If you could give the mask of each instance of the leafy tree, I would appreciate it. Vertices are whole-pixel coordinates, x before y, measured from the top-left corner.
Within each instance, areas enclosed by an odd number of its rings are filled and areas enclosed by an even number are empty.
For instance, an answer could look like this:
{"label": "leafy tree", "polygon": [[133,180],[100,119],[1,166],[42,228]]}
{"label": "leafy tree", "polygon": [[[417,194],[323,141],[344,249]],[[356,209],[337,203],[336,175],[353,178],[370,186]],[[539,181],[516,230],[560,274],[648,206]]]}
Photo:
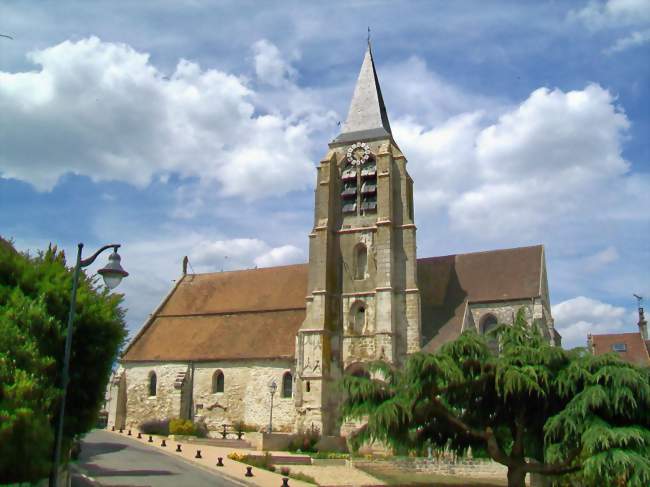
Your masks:
{"label": "leafy tree", "polygon": [[367,422],[351,439],[356,447],[367,441],[382,441],[397,449],[421,450],[426,446],[447,447],[463,455],[469,447],[508,467],[508,486],[523,486],[527,472],[555,476],[556,480],[570,474],[579,476],[589,485],[650,486],[650,372],[624,362],[613,354],[593,356],[582,349],[567,350],[549,345],[536,326],[529,326],[521,309],[513,326],[501,325],[493,332],[498,340],[498,350],[476,332],[465,332],[456,340],[446,344],[436,353],[417,353],[410,357],[402,371],[383,363],[370,364],[373,378],[346,375],[342,381],[345,397],[342,407],[342,416]]}
{"label": "leafy tree", "polygon": [[[17,252],[10,243],[0,238],[0,483],[31,481],[47,476],[50,470],[55,425],[61,392],[61,374],[73,271],[67,268],[64,254],[55,247],[33,256]],[[111,294],[82,273],[79,284],[75,319],[64,433],[64,452],[74,437],[90,430],[96,421],[112,366],[126,335],[120,296]]]}

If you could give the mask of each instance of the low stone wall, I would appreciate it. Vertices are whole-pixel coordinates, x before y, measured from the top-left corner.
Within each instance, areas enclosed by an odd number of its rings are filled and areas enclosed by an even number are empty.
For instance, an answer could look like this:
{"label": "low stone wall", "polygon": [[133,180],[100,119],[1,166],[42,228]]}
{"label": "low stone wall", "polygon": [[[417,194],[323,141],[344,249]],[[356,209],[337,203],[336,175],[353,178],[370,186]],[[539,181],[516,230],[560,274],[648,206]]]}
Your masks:
{"label": "low stone wall", "polygon": [[362,459],[354,459],[350,461],[354,467],[367,467],[379,470],[397,470],[409,473],[424,473],[456,476],[470,478],[495,480],[501,482],[507,481],[507,467],[489,460],[475,459],[456,459],[458,460],[427,458],[393,458],[376,460]]}
{"label": "low stone wall", "polygon": [[285,450],[289,445],[293,438],[293,434],[283,433],[271,433],[271,434],[264,432],[251,432],[249,433],[245,433],[245,437],[257,451],[262,451]]}

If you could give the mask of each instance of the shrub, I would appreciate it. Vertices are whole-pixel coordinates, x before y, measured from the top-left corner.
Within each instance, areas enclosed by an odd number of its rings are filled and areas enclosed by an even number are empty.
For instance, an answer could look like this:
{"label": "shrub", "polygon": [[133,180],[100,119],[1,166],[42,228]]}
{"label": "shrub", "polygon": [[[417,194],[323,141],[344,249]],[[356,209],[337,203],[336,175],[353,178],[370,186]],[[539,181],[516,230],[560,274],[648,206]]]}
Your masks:
{"label": "shrub", "polygon": [[170,419],[153,419],[151,420],[147,420],[139,424],[139,430],[143,433],[151,435],[157,435],[166,436],[170,434]]}
{"label": "shrub", "polygon": [[289,476],[290,472],[290,468],[286,466],[282,466],[280,469],[280,474],[284,476]]}
{"label": "shrub", "polygon": [[196,436],[200,438],[206,438],[208,435],[208,431],[209,433],[208,427],[206,423],[201,421],[202,422],[195,423],[194,426],[194,431]]}
{"label": "shrub", "polygon": [[272,457],[270,453],[266,452],[263,456],[253,455],[239,455],[235,453],[228,454],[228,458],[259,468],[275,472],[276,468],[272,463]]}
{"label": "shrub", "polygon": [[351,454],[338,452],[329,451],[319,451],[310,456],[316,459],[349,459]]}
{"label": "shrub", "polygon": [[319,429],[315,427],[312,427],[304,431],[301,431],[294,435],[288,447],[289,451],[295,451],[299,450],[305,452],[316,452],[315,444],[320,440],[320,433]]}
{"label": "shrub", "polygon": [[176,435],[194,435],[196,430],[192,421],[178,418],[170,419],[169,426],[169,433]]}

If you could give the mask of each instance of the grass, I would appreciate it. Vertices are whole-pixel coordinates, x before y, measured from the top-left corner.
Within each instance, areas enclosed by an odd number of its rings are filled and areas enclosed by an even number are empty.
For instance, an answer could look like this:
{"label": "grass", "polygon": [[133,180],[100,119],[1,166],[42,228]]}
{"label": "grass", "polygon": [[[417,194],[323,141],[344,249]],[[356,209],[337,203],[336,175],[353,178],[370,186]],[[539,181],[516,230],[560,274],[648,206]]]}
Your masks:
{"label": "grass", "polygon": [[375,468],[368,466],[357,466],[357,468],[379,479],[389,485],[406,487],[426,485],[435,487],[440,486],[494,487],[501,487],[508,484],[505,481],[501,482],[493,480],[484,480],[469,478],[465,478],[454,475],[429,474],[421,473],[407,473],[396,470],[384,468]]}

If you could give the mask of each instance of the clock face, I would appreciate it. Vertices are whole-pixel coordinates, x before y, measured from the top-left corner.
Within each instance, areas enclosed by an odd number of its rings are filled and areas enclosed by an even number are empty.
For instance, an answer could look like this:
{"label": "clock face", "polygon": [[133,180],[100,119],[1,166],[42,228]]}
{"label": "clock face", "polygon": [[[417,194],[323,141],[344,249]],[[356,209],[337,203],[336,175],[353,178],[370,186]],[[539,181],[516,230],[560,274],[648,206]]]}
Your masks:
{"label": "clock face", "polygon": [[367,143],[357,142],[349,147],[347,150],[347,159],[349,163],[355,165],[359,165],[365,163],[369,159],[370,155],[370,149]]}

